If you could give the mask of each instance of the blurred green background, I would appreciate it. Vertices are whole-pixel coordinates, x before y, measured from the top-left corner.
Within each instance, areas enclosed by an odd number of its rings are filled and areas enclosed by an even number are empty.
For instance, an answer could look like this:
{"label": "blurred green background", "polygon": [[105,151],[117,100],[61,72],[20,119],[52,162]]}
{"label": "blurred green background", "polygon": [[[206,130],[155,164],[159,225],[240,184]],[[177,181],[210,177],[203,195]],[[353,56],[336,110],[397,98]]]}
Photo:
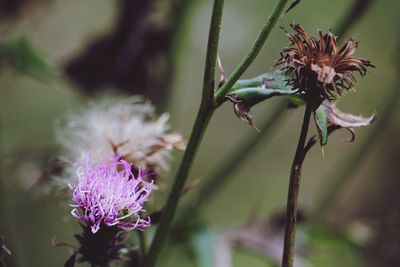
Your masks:
{"label": "blurred green background", "polygon": [[[70,215],[68,203],[40,190],[27,190],[27,184],[31,183],[57,154],[54,135],[54,124],[65,112],[73,110],[85,104],[89,98],[63,73],[62,65],[100,35],[111,31],[117,17],[117,1],[102,0],[70,1],[43,1],[21,17],[0,21],[0,41],[4,42],[26,36],[38,57],[44,60],[33,66],[33,72],[16,70],[9,64],[2,64],[0,69],[1,185],[0,232],[13,252],[12,266],[62,266],[69,253],[68,249],[53,247],[50,242],[55,235],[58,240],[73,241],[72,234],[80,230],[76,222]],[[204,213],[210,228],[215,229],[239,226],[246,222],[255,207],[259,216],[264,218],[285,207],[290,164],[294,153],[301,123],[302,110],[291,110],[274,134],[269,135],[243,163],[217,197],[206,206]],[[399,185],[400,131],[398,103],[392,116],[378,132],[378,138],[339,192],[329,211],[329,220],[343,229],[355,222],[363,222],[372,229],[374,236],[383,236],[382,231],[392,237],[399,236],[400,216],[398,209],[399,197],[396,192]],[[363,18],[349,30],[349,35],[360,42],[356,55],[371,60],[376,67],[364,78],[359,80],[355,93],[349,93],[338,104],[343,111],[366,116],[377,110],[379,115],[380,108],[391,90],[399,90],[400,83],[396,80],[399,70],[396,66],[400,38],[399,18],[400,2],[392,0],[374,2]],[[175,73],[172,79],[172,90],[165,110],[171,114],[171,126],[188,138],[200,100],[205,52],[212,1],[197,0],[186,12],[174,52]],[[247,52],[275,2],[268,0],[226,0],[221,36],[220,55],[227,74],[233,69]],[[323,158],[319,148],[315,147],[305,162],[301,192],[301,202],[311,209],[328,188],[332,173],[344,166],[354,151],[361,145],[372,127],[357,129],[357,140],[353,143],[342,142],[347,136],[346,130],[335,133],[330,139]],[[245,136],[258,134],[237,119],[230,104],[226,104],[215,113],[191,172],[191,180],[204,178]],[[345,244],[334,237],[319,237],[312,260],[316,266],[399,266],[399,260],[389,263],[378,260],[389,250],[399,251],[398,240],[378,241],[383,246],[359,250]],[[341,0],[333,1],[303,0],[297,7],[279,20],[278,25],[285,26],[292,22],[301,23],[309,33],[315,34],[316,29],[329,30],[336,24],[350,6],[352,1]],[[276,26],[261,53],[243,78],[249,78],[270,70],[278,57],[280,50],[289,43],[282,30]],[[160,260],[160,266],[194,266],[178,246]],[[263,259],[240,251],[234,256],[235,266],[265,266]],[[262,103],[251,111],[257,126],[279,101],[273,100]],[[175,168],[182,154],[178,152],[173,161]],[[172,183],[174,167],[167,178]],[[381,226],[390,221],[390,226]]]}

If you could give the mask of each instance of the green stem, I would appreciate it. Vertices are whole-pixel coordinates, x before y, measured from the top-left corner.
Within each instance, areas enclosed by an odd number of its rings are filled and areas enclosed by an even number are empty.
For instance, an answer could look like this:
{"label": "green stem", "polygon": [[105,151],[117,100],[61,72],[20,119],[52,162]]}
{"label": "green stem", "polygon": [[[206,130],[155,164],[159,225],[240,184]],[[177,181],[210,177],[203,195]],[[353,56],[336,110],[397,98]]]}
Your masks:
{"label": "green stem", "polygon": [[208,179],[201,187],[198,192],[190,201],[186,206],[180,217],[180,220],[185,220],[189,218],[193,212],[193,210],[201,210],[206,203],[211,201],[218,192],[227,182],[232,177],[231,175],[250,154],[267,134],[272,135],[278,124],[286,113],[287,105],[287,101],[282,101],[273,111],[260,127],[260,133],[251,137],[246,136],[244,141],[240,142],[240,146],[235,147],[234,152],[230,153],[227,159],[222,161],[223,163],[217,166],[208,177]]}
{"label": "green stem", "polygon": [[275,5],[266,22],[263,26],[261,31],[258,37],[250,50],[247,55],[235,69],[221,88],[218,89],[215,94],[215,100],[218,105],[222,104],[226,95],[231,89],[235,82],[239,79],[252,63],[255,59],[259,53],[267,39],[271,31],[277,22],[280,16],[283,11],[286,4],[287,4],[288,0],[278,0]]}
{"label": "green stem", "polygon": [[296,226],[298,207],[298,198],[301,176],[302,165],[304,160],[304,149],[308,131],[312,110],[311,106],[308,103],[306,106],[301,132],[291,170],[287,202],[287,207],[286,222],[284,242],[284,248],[282,262],[282,267],[293,267],[293,264],[295,252],[295,242]]}
{"label": "green stem", "polygon": [[152,243],[144,263],[144,267],[153,267],[156,263],[161,250],[166,241],[167,235],[171,227],[171,224],[176,211],[177,205],[186,181],[196,153],[205,131],[215,109],[213,94],[214,92],[216,63],[218,50],[219,36],[220,31],[224,4],[224,0],[215,0],[214,3],[211,21],[207,50],[205,66],[203,86],[203,92],[202,99],[198,113],[187,147],[180,165],[173,185],[165,207],[163,211],[160,223],[157,229]]}

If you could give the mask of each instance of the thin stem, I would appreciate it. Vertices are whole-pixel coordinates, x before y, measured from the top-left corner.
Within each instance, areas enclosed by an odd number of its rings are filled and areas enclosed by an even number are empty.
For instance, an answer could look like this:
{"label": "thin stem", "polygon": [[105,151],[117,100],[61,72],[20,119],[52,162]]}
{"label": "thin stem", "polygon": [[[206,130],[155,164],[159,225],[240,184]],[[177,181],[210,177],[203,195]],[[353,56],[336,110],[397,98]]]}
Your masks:
{"label": "thin stem", "polygon": [[149,251],[144,263],[144,267],[153,267],[156,263],[161,250],[166,241],[167,235],[170,229],[172,221],[176,211],[177,205],[186,181],[197,150],[210,120],[215,109],[213,96],[215,83],[215,75],[219,38],[224,4],[224,0],[215,0],[214,3],[211,21],[206,58],[204,75],[202,100],[200,106],[197,116],[187,147],[180,165],[173,185],[165,207],[163,211],[160,223],[157,229]]}
{"label": "thin stem", "polygon": [[[260,127],[260,133],[252,137],[246,136],[244,141],[240,142],[240,146],[235,147],[234,152],[230,153],[226,160],[222,160],[223,164],[218,164],[216,168],[206,177],[209,177],[207,181],[202,185],[198,192],[190,201],[186,206],[180,217],[180,220],[185,220],[191,216],[193,210],[200,210],[206,203],[211,201],[232,176],[231,174],[240,166],[257,146],[259,143],[267,134],[272,135],[278,124],[281,122],[287,108],[287,101],[282,101],[273,111]],[[203,196],[207,195],[207,197]]]}
{"label": "thin stem", "polygon": [[250,50],[247,55],[235,69],[221,88],[218,89],[215,94],[215,101],[217,105],[222,104],[226,95],[231,89],[235,82],[239,79],[252,63],[255,59],[259,53],[267,39],[271,31],[277,22],[280,16],[283,11],[286,4],[287,4],[288,0],[278,0],[275,5],[266,22],[263,26],[261,31],[258,37]]}
{"label": "thin stem", "polygon": [[282,267],[292,267],[293,265],[295,250],[295,242],[296,226],[298,207],[298,197],[301,177],[301,173],[304,156],[304,149],[312,111],[311,105],[307,104],[306,106],[301,132],[291,170],[287,202],[287,208],[286,223],[284,243],[284,248],[282,262]]}

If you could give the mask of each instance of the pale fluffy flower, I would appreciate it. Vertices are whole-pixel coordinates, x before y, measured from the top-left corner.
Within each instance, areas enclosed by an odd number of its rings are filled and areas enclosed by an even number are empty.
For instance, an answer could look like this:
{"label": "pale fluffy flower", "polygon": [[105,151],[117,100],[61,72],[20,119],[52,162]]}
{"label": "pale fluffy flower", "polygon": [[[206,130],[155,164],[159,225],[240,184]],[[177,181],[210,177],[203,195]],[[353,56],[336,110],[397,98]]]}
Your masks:
{"label": "pale fluffy flower", "polygon": [[180,134],[170,134],[168,122],[169,115],[165,113],[158,118],[155,116],[154,107],[148,103],[144,102],[138,97],[131,97],[121,100],[106,100],[91,102],[87,108],[78,113],[71,114],[64,119],[57,128],[57,139],[64,149],[62,160],[68,163],[66,168],[65,175],[69,179],[74,176],[76,170],[72,163],[84,159],[88,150],[92,151],[93,158],[100,161],[114,154],[122,155],[124,159],[132,164],[134,168],[142,168],[153,173],[159,177],[168,170],[170,153],[173,148],[184,149],[184,141]]}

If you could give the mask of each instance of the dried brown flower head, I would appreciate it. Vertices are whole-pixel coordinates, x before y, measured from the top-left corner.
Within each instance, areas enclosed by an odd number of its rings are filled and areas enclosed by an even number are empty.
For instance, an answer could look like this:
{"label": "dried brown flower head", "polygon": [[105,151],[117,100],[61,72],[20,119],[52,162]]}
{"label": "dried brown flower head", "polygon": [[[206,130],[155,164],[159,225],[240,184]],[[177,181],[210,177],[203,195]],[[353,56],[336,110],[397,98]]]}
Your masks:
{"label": "dried brown flower head", "polygon": [[319,40],[311,36],[298,24],[291,24],[290,26],[295,33],[286,33],[291,43],[290,47],[286,48],[281,52],[281,57],[275,65],[283,65],[283,69],[293,75],[289,82],[293,86],[298,89],[301,93],[305,93],[307,101],[315,101],[318,105],[324,100],[335,100],[339,96],[353,87],[356,81],[353,72],[358,71],[363,77],[367,71],[366,67],[374,67],[369,61],[359,58],[353,56],[357,47],[357,42],[351,39],[346,42],[343,47],[339,50],[335,35],[331,32],[324,34],[318,29]]}

